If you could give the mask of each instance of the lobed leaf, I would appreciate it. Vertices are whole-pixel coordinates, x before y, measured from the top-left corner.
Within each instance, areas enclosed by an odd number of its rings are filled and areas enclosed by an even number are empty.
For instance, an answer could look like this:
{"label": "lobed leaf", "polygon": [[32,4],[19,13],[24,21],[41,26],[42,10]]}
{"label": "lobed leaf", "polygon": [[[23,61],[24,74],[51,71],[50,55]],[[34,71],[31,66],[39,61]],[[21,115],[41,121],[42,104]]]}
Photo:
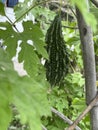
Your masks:
{"label": "lobed leaf", "polygon": [[[34,77],[38,71],[38,64],[40,64],[40,63],[37,53],[40,55],[41,55],[46,58],[48,58],[48,55],[46,51],[44,45],[45,47],[45,44],[43,40],[44,35],[43,34],[38,25],[36,25],[29,21],[30,22],[25,22],[23,23],[24,31],[21,33],[14,31],[14,28],[13,30],[12,25],[7,22],[5,23],[0,23],[0,39],[4,40],[3,41],[3,44],[7,46],[6,50],[8,50],[6,51],[10,53],[9,54],[10,58],[11,58],[16,55],[16,50],[18,41],[21,40],[21,42],[22,42],[20,46],[21,46],[21,50],[19,54],[19,62],[23,62],[24,60],[24,69],[26,69],[26,70],[29,75]],[[33,45],[28,44],[28,42],[30,39],[33,43]]]}

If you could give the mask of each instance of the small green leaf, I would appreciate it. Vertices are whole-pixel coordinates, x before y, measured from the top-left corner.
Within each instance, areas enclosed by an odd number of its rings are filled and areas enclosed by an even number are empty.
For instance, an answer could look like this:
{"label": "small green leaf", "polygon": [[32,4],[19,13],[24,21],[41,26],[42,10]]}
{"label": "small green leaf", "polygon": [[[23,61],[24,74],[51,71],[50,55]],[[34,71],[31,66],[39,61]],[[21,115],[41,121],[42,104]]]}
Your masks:
{"label": "small green leaf", "polygon": [[75,109],[83,111],[83,110],[85,107],[85,99],[84,98],[78,99],[80,98],[74,98],[73,102],[72,103],[72,107]]}

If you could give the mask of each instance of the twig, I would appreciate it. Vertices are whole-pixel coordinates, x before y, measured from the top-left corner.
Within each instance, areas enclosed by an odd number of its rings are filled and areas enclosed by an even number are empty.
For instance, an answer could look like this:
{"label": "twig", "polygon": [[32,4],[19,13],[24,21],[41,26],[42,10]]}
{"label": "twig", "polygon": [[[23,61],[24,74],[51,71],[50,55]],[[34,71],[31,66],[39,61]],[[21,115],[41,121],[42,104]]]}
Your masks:
{"label": "twig", "polygon": [[73,10],[71,6],[69,6],[69,7],[71,11],[74,15],[77,19],[76,13],[73,11]]}
{"label": "twig", "polygon": [[[55,109],[53,108],[51,108],[51,111],[57,115],[59,117],[65,122],[66,122],[71,125],[73,122],[68,118],[64,115]],[[77,130],[81,130],[77,125],[75,129]]]}
{"label": "twig", "polygon": [[65,25],[61,27],[73,29],[78,29],[78,27],[77,27],[65,26]]}
{"label": "twig", "polygon": [[98,9],[98,1],[96,0],[89,0],[95,5]]}
{"label": "twig", "polygon": [[69,128],[65,129],[66,130],[73,130],[76,126],[83,118],[90,110],[94,107],[98,100],[98,93],[97,95],[93,100],[87,107],[78,117]]}
{"label": "twig", "polygon": [[26,12],[25,12],[18,18],[16,20],[13,24],[15,25],[16,21],[17,22],[24,16],[34,8],[37,6],[47,2],[50,2],[52,0],[45,0],[47,1],[42,2],[44,1],[38,3],[31,6],[30,7],[27,11],[26,9]]}
{"label": "twig", "polygon": [[6,17],[11,25],[15,28],[18,33],[19,33],[19,32],[16,26],[14,25],[16,24],[12,24],[14,23],[10,20],[12,19],[8,19],[10,18],[6,15]]}

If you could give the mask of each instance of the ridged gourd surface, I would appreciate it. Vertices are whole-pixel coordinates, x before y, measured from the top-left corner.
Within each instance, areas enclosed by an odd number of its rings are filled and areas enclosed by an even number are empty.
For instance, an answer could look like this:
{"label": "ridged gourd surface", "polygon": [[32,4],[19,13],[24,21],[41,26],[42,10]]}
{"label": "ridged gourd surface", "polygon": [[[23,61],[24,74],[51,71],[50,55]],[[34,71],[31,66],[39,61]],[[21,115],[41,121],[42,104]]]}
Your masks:
{"label": "ridged gourd surface", "polygon": [[60,15],[56,15],[48,30],[47,29],[46,40],[46,44],[47,44],[46,48],[49,55],[49,59],[45,61],[47,62],[45,63],[46,71],[46,77],[49,82],[50,82],[51,86],[59,85],[62,80],[66,74],[68,70],[68,55],[66,45],[63,37],[62,30],[61,19]]}

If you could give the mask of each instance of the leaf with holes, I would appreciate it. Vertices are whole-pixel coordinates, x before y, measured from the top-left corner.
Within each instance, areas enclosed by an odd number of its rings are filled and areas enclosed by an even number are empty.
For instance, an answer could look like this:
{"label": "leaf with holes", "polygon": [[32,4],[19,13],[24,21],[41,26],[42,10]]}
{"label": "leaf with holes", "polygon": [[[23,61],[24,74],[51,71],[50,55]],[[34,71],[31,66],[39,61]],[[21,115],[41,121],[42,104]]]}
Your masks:
{"label": "leaf with holes", "polygon": [[48,58],[48,55],[44,47],[45,47],[45,43],[43,37],[44,39],[44,36],[40,28],[37,24],[34,24],[30,21],[26,22],[23,22],[24,32],[20,35],[22,36],[22,40],[26,41],[31,40],[33,41],[33,44],[38,53],[42,55],[43,57]]}
{"label": "leaf with holes", "polygon": [[[8,51],[11,58],[16,55],[16,50],[18,41],[21,40],[21,50],[19,54],[19,60],[20,62],[24,61],[24,67],[27,71],[29,75],[34,77],[34,76],[38,69],[38,64],[40,64],[37,54],[39,54],[46,58],[48,58],[48,55],[44,47],[45,45],[44,41],[43,40],[44,35],[43,34],[38,25],[35,25],[31,22],[25,22],[23,23],[24,31],[21,33],[14,31],[11,25],[7,22],[5,23],[1,23],[0,26],[1,26],[0,33],[0,39],[4,40],[3,41],[3,44],[7,46],[7,49],[6,50]],[[34,45],[29,45],[28,42],[30,40],[31,40],[33,44]]]}

